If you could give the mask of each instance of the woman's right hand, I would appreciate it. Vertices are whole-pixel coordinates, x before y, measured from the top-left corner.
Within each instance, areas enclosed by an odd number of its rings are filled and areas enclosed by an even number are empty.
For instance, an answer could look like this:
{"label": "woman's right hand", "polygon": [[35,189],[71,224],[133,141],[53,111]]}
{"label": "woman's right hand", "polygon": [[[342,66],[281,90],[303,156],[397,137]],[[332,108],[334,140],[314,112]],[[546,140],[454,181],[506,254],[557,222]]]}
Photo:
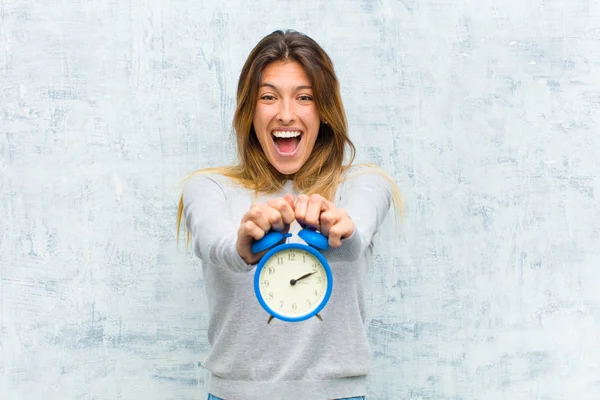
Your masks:
{"label": "woman's right hand", "polygon": [[261,239],[268,231],[273,230],[284,232],[288,229],[290,224],[294,221],[295,217],[294,204],[294,196],[288,193],[285,197],[271,199],[264,203],[253,203],[249,211],[243,216],[239,227],[236,248],[239,255],[246,263],[252,265],[258,263],[264,252],[257,254],[253,253],[251,247],[254,242]]}

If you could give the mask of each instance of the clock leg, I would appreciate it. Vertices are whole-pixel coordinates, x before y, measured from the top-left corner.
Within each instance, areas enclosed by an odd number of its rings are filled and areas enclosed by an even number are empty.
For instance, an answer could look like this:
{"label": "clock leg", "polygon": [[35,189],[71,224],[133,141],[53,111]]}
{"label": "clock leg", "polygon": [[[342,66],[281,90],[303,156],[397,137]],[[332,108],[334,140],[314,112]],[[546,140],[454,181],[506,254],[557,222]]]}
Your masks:
{"label": "clock leg", "polygon": [[275,317],[271,315],[270,316],[268,320],[267,324],[270,324],[271,320]]}
{"label": "clock leg", "polygon": [[316,316],[320,321],[324,321],[323,320],[319,313],[317,313]]}

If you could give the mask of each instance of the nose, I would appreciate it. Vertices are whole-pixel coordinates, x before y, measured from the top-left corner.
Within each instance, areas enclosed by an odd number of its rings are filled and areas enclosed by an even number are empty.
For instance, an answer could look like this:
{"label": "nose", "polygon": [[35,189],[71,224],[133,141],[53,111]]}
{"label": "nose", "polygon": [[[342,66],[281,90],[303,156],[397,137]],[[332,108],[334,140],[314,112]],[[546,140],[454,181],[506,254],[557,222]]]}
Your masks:
{"label": "nose", "polygon": [[294,109],[293,102],[284,100],[280,102],[280,104],[277,116],[277,120],[282,124],[287,125],[293,122],[295,115]]}

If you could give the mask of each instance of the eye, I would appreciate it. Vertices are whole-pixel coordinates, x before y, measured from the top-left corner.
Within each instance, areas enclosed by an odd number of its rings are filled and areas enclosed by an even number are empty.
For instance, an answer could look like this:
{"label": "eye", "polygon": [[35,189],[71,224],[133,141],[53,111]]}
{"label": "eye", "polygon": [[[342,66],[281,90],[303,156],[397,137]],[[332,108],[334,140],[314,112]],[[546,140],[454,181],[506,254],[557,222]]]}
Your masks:
{"label": "eye", "polygon": [[300,101],[305,102],[312,101],[313,99],[313,97],[309,95],[301,95],[297,97]]}
{"label": "eye", "polygon": [[271,101],[275,100],[275,96],[271,94],[262,94],[264,95],[260,96],[260,99],[266,101]]}

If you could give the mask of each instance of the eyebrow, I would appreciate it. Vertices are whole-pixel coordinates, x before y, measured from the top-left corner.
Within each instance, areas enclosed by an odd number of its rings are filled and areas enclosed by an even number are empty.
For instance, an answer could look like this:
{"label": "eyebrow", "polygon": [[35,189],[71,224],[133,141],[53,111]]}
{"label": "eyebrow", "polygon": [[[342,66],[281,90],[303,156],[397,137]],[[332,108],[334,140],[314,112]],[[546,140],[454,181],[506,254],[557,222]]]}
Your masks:
{"label": "eyebrow", "polygon": [[[308,85],[299,85],[294,88],[294,91],[302,90],[307,89],[311,89],[312,91],[312,86]],[[260,88],[265,87],[269,87],[273,89],[277,90],[277,87],[274,85],[270,83],[263,83],[258,87]]]}

